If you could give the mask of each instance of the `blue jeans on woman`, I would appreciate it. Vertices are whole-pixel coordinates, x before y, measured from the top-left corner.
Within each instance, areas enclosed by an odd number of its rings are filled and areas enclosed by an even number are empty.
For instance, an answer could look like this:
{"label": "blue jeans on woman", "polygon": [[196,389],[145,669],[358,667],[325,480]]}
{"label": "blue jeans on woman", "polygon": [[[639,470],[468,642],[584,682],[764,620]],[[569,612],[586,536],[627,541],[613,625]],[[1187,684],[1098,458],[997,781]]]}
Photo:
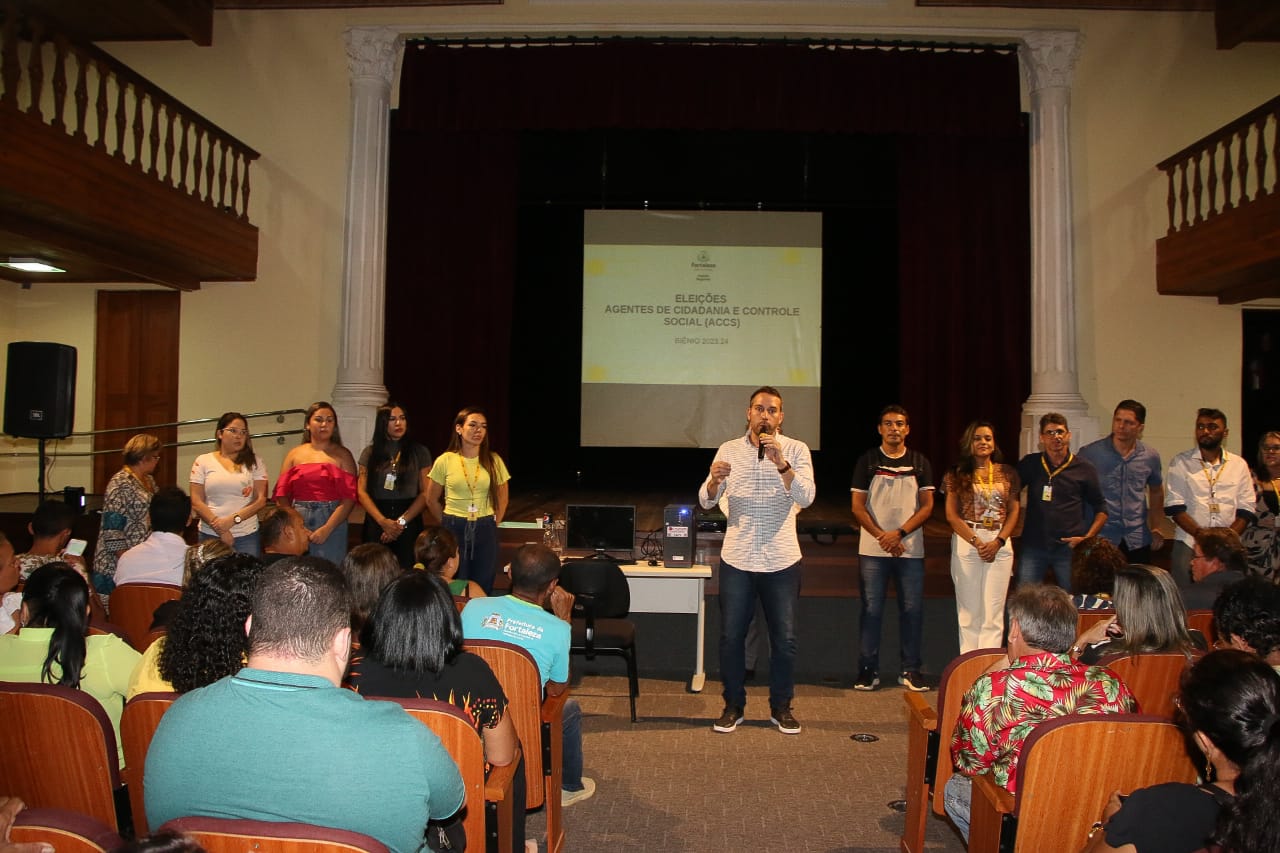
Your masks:
{"label": "blue jeans on woman", "polygon": [[918,671],[922,664],[924,558],[888,557],[859,555],[861,616],[859,669],[878,672],[884,607],[889,579],[893,580],[898,603],[901,671]]}
{"label": "blue jeans on woman", "polygon": [[[325,558],[336,565],[341,564],[347,553],[348,535],[347,524],[344,522],[331,532],[324,542],[319,544],[312,542],[308,548],[308,555]],[[326,523],[341,503],[336,501],[296,501],[292,504],[302,517],[305,527],[310,531],[314,531]]]}
{"label": "blue jeans on woman", "polygon": [[770,636],[770,709],[789,709],[794,693],[794,664],[798,646],[795,632],[796,610],[800,587],[800,561],[778,572],[748,572],[737,569],[721,560],[719,574],[719,595],[721,615],[720,664],[725,706],[744,708],[746,703],[745,676],[745,645],[747,630],[753,618],[757,597],[761,603]]}
{"label": "blue jeans on woman", "polygon": [[496,521],[493,515],[484,516],[472,521],[460,516],[443,514],[443,526],[455,535],[459,550],[459,565],[456,578],[475,581],[487,595],[491,595],[495,579],[498,554],[498,542]]}

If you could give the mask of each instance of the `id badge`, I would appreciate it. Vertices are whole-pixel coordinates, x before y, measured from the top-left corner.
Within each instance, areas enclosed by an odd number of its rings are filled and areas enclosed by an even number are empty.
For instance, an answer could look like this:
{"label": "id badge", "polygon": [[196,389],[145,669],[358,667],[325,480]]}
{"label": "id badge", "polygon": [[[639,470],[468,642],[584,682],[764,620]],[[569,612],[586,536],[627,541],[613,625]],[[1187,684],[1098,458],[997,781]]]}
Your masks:
{"label": "id badge", "polygon": [[473,503],[468,506],[468,521],[475,521],[477,516],[477,506]]}
{"label": "id badge", "polygon": [[988,530],[994,529],[995,525],[995,519],[988,517],[983,517],[981,520],[981,525],[983,529]]}
{"label": "id badge", "polygon": [[1042,494],[1042,501],[1048,502],[1052,500],[1052,485],[1047,484],[1043,487]]}
{"label": "id badge", "polygon": [[394,491],[397,478],[397,474],[394,472],[388,472],[385,477],[383,488],[386,491]]}
{"label": "id badge", "polygon": [[1220,514],[1220,508],[1218,502],[1211,502],[1208,507],[1209,511],[1211,515],[1216,515]]}

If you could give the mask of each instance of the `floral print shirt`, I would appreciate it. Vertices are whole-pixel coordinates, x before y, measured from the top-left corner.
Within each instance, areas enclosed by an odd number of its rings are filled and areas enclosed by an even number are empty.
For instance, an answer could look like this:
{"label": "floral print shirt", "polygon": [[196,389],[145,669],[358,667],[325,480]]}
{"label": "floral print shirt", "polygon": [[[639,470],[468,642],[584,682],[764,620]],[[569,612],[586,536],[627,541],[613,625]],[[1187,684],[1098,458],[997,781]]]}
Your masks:
{"label": "floral print shirt", "polygon": [[965,695],[951,745],[951,755],[958,772],[968,776],[990,772],[994,781],[1012,793],[1016,791],[1018,758],[1025,741],[1038,724],[1068,714],[1136,713],[1139,709],[1135,697],[1115,673],[1105,667],[1071,662],[1067,656],[1043,652],[1022,657],[1008,667],[980,677]]}

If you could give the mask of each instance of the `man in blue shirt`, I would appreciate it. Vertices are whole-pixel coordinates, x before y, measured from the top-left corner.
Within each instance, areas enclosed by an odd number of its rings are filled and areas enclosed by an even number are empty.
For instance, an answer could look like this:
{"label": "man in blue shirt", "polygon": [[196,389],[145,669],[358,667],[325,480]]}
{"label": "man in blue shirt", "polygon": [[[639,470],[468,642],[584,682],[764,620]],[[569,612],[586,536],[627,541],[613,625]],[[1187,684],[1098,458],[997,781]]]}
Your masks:
{"label": "man in blue shirt", "polygon": [[1161,460],[1158,452],[1140,440],[1146,417],[1146,407],[1131,398],[1120,402],[1114,410],[1111,434],[1081,448],[1080,456],[1095,467],[1105,502],[1107,520],[1100,532],[1102,536],[1118,546],[1131,563],[1149,563],[1152,551],[1162,548],[1163,540],[1159,528],[1162,521],[1164,497]]}

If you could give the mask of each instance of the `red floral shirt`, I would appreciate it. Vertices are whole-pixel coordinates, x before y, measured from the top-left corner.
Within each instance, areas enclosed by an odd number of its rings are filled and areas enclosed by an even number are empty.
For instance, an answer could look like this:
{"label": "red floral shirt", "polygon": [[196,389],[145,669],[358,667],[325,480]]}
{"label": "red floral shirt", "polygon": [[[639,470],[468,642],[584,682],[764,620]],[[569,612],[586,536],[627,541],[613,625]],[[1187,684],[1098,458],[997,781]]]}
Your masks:
{"label": "red floral shirt", "polygon": [[1105,667],[1070,662],[1067,656],[1044,652],[1022,657],[1007,668],[980,677],[965,695],[951,745],[952,759],[959,773],[970,776],[990,772],[994,781],[1011,792],[1016,791],[1018,758],[1025,741],[1039,723],[1069,714],[1137,713],[1139,705],[1130,690],[1115,673]]}

